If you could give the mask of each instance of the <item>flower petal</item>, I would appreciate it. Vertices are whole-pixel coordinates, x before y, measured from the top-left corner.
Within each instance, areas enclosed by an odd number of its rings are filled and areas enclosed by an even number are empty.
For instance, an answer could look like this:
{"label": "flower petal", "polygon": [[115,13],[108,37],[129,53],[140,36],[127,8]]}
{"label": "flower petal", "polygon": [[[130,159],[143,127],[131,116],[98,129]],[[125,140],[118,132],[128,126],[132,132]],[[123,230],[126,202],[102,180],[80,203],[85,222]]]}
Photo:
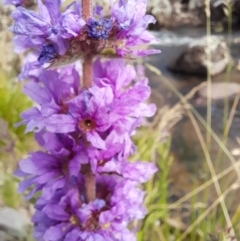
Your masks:
{"label": "flower petal", "polygon": [[48,131],[55,133],[69,133],[75,131],[76,125],[76,121],[72,116],[68,115],[59,114],[55,114],[51,116],[44,122]]}
{"label": "flower petal", "polygon": [[107,149],[106,148],[106,145],[104,141],[99,135],[96,131],[91,131],[93,132],[88,132],[86,135],[88,141],[92,143],[91,144],[97,148],[99,148],[103,150]]}

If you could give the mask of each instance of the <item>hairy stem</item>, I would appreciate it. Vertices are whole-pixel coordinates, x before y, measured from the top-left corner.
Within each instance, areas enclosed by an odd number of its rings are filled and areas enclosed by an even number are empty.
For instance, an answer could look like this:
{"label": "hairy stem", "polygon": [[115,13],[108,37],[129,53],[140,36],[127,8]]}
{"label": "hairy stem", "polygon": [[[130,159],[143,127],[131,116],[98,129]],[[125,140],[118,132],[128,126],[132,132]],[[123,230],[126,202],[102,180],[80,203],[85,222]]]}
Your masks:
{"label": "hairy stem", "polygon": [[87,55],[84,57],[83,64],[83,84],[85,88],[89,88],[92,84],[92,57],[91,55]]}
{"label": "hairy stem", "polygon": [[[84,173],[85,185],[86,198],[87,202],[90,202],[96,199],[96,184],[95,175],[92,173],[90,165],[89,167],[85,174]],[[83,85],[85,88],[89,88],[92,84],[92,56],[87,54],[84,58],[83,63]],[[92,10],[91,0],[82,0],[82,14],[85,21],[88,21],[89,18],[91,18]]]}
{"label": "hairy stem", "polygon": [[91,0],[82,0],[82,11],[83,19],[86,21],[91,17],[92,13],[92,5]]}
{"label": "hairy stem", "polygon": [[91,168],[89,165],[89,169],[84,175],[85,184],[86,200],[88,203],[95,200],[96,198],[96,186],[95,175],[92,173]]}

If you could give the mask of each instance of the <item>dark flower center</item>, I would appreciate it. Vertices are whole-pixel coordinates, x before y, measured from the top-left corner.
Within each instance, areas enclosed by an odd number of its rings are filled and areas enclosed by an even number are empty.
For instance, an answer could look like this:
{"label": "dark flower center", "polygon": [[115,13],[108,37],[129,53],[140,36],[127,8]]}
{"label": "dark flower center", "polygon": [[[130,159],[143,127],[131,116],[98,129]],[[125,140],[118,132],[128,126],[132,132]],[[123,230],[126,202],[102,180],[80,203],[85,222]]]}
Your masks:
{"label": "dark flower center", "polygon": [[47,63],[51,61],[53,59],[57,57],[57,54],[54,48],[53,44],[46,44],[42,46],[40,56],[39,54],[38,60],[40,63],[41,64]]}
{"label": "dark flower center", "polygon": [[88,35],[90,38],[99,39],[107,39],[112,28],[112,24],[110,20],[106,18],[100,19],[101,20],[96,20],[92,18],[93,19],[90,19],[87,25],[88,26],[87,31]]}
{"label": "dark flower center", "polygon": [[59,113],[63,114],[67,114],[68,112],[68,105],[66,103],[62,103],[60,106],[60,110]]}
{"label": "dark flower center", "polygon": [[93,120],[86,118],[88,119],[85,119],[81,121],[78,123],[78,127],[81,131],[86,132],[88,132],[94,130],[96,128],[96,124]]}
{"label": "dark flower center", "polygon": [[56,35],[58,34],[58,30],[56,28],[52,28],[51,30],[51,34],[52,32],[55,36]]}

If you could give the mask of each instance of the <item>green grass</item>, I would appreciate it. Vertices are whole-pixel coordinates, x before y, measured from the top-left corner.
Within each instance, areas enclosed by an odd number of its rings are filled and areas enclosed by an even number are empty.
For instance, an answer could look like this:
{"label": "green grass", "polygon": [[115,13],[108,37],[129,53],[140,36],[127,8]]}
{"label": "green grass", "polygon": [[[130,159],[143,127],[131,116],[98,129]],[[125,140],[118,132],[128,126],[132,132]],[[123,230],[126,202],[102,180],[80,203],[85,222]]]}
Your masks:
{"label": "green grass", "polygon": [[4,71],[0,70],[0,141],[0,202],[4,206],[8,206],[16,208],[22,203],[22,199],[17,192],[17,179],[13,177],[12,173],[15,169],[17,167],[17,163],[26,153],[29,150],[34,146],[32,143],[32,134],[24,134],[25,127],[16,128],[14,124],[20,120],[19,114],[26,109],[32,105],[30,100],[21,92],[22,84],[18,82],[14,82]]}

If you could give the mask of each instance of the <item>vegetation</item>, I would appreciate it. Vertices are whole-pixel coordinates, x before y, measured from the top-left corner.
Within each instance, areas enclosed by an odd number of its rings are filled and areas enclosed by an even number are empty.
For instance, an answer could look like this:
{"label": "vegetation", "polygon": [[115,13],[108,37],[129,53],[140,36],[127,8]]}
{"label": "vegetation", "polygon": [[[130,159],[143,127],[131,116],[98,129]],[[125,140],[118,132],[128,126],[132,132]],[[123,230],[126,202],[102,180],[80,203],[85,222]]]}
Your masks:
{"label": "vegetation", "polygon": [[27,151],[33,148],[33,143],[31,143],[32,137],[28,134],[24,134],[24,127],[15,128],[14,124],[20,121],[19,114],[25,109],[31,105],[31,101],[23,95],[21,91],[21,83],[12,81],[4,71],[0,70],[0,195],[0,204],[5,205],[16,208],[21,204],[21,198],[17,192],[17,179],[13,177],[12,173],[15,169],[17,165],[17,161],[23,156],[25,155]]}
{"label": "vegetation", "polygon": [[[133,226],[137,228],[138,241],[217,241],[231,241],[240,240],[240,209],[239,202],[236,208],[232,209],[232,199],[239,192],[240,162],[227,147],[227,139],[239,98],[237,96],[231,106],[227,97],[224,102],[223,131],[222,136],[218,136],[214,131],[215,124],[212,120],[212,105],[210,95],[207,101],[207,116],[205,120],[191,104],[190,101],[196,92],[206,84],[210,94],[212,81],[209,74],[207,82],[197,87],[184,97],[167,78],[162,75],[160,71],[153,66],[146,64],[146,68],[167,86],[171,92],[179,98],[179,102],[172,107],[165,106],[161,108],[153,121],[149,123],[146,128],[139,131],[135,137],[135,141],[139,151],[131,160],[147,160],[155,162],[160,171],[143,187],[146,192],[145,204],[149,213],[141,223],[134,223]],[[21,92],[22,83],[17,82],[11,75],[0,69],[0,207],[8,206],[17,209],[27,206],[17,191],[17,180],[12,174],[16,167],[18,161],[30,150],[35,149],[36,145],[32,140],[32,136],[24,133],[24,127],[15,128],[14,124],[20,120],[19,114],[33,104]],[[180,160],[172,153],[172,128],[185,116],[190,120],[198,138],[204,159],[201,164],[201,181],[196,177],[191,179],[191,191],[185,193],[175,200],[170,190],[178,177],[173,178],[172,170],[178,168],[184,160]],[[231,35],[231,1],[225,1],[225,12],[229,20],[229,38]],[[211,29],[209,11],[210,6],[206,5],[207,27],[207,35],[211,36]],[[231,69],[227,69],[225,81],[228,83]],[[217,152],[211,156],[211,148],[216,145]],[[225,168],[219,168],[224,161],[228,163]]]}

